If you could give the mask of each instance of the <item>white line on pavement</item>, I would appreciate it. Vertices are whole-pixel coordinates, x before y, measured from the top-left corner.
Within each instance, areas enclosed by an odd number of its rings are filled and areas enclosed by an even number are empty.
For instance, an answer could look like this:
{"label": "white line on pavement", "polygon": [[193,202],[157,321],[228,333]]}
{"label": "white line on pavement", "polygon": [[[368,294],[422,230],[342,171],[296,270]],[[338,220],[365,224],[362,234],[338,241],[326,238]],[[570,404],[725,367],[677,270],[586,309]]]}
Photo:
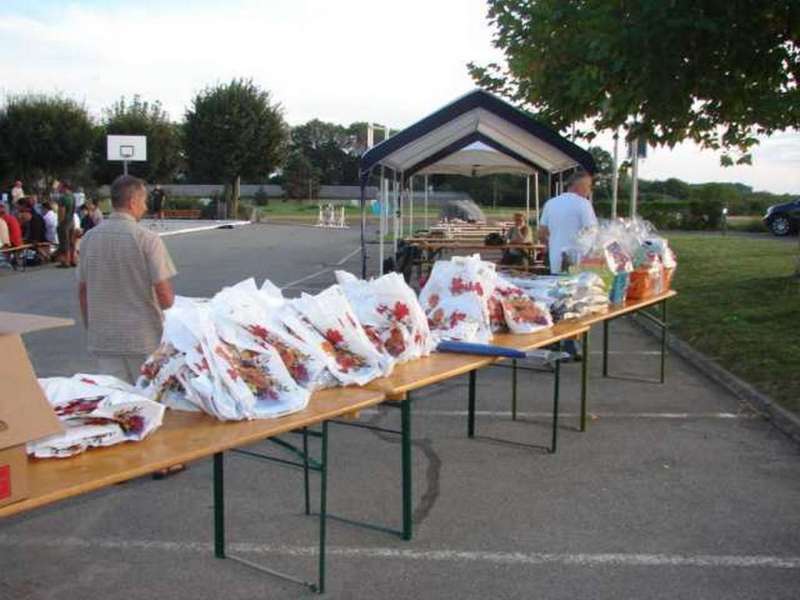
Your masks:
{"label": "white line on pavement", "polygon": [[[541,553],[474,551],[448,549],[416,550],[374,547],[335,547],[327,547],[327,555],[347,558],[388,559],[419,561],[478,562],[497,564],[541,564],[572,565],[592,567],[604,565],[623,566],[730,568],[759,568],[800,569],[800,556],[738,555],[608,553]],[[158,550],[170,552],[212,552],[212,544],[197,542],[179,542],[158,540],[100,539],[37,537],[0,534],[0,546],[19,548],[25,547],[72,548],[109,550]],[[292,556],[315,556],[319,550],[314,546],[291,546],[245,543],[231,543],[226,547],[232,552],[259,554],[280,554]]]}
{"label": "white line on pavement", "polygon": [[[758,418],[758,415],[746,413],[709,412],[703,413],[683,413],[651,412],[619,413],[591,412],[592,417],[603,418],[658,419],[743,419]],[[415,415],[464,417],[468,416],[468,411],[456,410],[449,411],[445,410],[414,410]],[[476,416],[504,417],[511,418],[511,411],[487,411],[475,410]],[[524,412],[518,411],[517,416],[521,418],[534,418],[551,417],[553,412]],[[579,417],[579,413],[571,413],[559,412],[559,416],[568,418]],[[379,411],[372,409],[362,411],[363,415],[377,415]]]}
{"label": "white line on pavement", "polygon": [[[227,226],[238,227],[250,224],[250,221],[235,221],[221,222],[215,224],[184,228],[182,229],[168,230],[159,232],[159,237],[164,237],[188,233],[205,231],[219,229]],[[151,228],[151,230],[156,230],[156,228]]]}
{"label": "white line on pavement", "polygon": [[[294,281],[285,284],[279,289],[287,289],[305,281],[315,278],[332,270],[332,267],[327,267],[316,272]],[[350,258],[360,251],[360,248],[356,248],[334,264],[334,266],[341,266]]]}

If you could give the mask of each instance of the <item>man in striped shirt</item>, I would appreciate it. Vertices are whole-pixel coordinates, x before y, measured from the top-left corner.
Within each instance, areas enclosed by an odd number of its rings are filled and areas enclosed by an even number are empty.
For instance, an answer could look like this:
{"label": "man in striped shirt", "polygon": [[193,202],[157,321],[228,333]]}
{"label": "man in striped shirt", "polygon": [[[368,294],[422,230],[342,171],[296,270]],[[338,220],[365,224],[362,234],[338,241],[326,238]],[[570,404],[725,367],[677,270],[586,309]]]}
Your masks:
{"label": "man in striped shirt", "polygon": [[89,352],[96,358],[101,372],[134,383],[144,360],[159,346],[162,330],[162,311],[173,305],[174,293],[170,279],[177,273],[167,250],[159,236],[137,223],[147,212],[147,189],[144,181],[135,177],[122,175],[111,185],[112,216],[85,234],[82,242],[79,275],[79,298],[84,324],[88,331]]}

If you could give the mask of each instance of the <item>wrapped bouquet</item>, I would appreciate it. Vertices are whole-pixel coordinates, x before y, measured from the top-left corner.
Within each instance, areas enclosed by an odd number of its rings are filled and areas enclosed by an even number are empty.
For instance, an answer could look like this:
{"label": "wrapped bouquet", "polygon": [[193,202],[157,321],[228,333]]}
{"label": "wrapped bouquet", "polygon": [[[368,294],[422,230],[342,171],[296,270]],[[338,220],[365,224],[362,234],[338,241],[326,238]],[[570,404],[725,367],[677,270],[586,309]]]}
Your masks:
{"label": "wrapped bouquet", "polygon": [[73,456],[93,447],[108,446],[129,441],[140,441],[162,425],[165,406],[147,399],[138,389],[110,376],[77,374],[70,378],[64,377],[43,378],[38,381],[46,397],[65,428],[64,432],[27,443],[27,453],[38,458],[61,458]]}
{"label": "wrapped bouquet", "polygon": [[336,271],[337,280],[354,310],[357,318],[376,350],[387,356],[390,361],[403,362],[429,354],[434,349],[426,316],[415,294],[399,273],[389,273],[379,278],[368,281],[361,280],[349,273],[342,271]]}

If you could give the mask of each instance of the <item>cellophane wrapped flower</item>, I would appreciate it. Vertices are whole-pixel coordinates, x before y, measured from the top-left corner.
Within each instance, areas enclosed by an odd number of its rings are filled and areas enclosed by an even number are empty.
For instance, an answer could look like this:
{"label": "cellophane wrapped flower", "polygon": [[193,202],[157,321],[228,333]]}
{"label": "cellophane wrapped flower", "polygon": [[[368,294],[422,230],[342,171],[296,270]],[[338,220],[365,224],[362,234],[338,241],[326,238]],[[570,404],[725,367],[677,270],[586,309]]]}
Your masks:
{"label": "cellophane wrapped flower", "polygon": [[480,260],[479,255],[469,257],[455,257],[449,261],[439,261],[435,263],[430,275],[420,295],[420,303],[426,314],[431,332],[435,341],[446,340],[487,343],[491,339],[492,333],[490,307],[489,300],[494,292],[495,272],[495,265]]}
{"label": "cellophane wrapped flower", "polygon": [[333,285],[315,296],[304,294],[300,297],[289,301],[301,325],[312,329],[316,332],[319,346],[328,358],[330,373],[343,385],[363,385],[376,378],[391,373],[393,363],[387,360],[387,355],[378,350],[357,319],[352,308],[340,286]]}
{"label": "cellophane wrapped flower", "polygon": [[427,355],[432,351],[434,346],[426,316],[415,294],[398,273],[390,273],[378,278],[367,281],[361,280],[349,273],[342,271],[336,271],[337,280],[354,310],[357,318],[376,350],[384,355],[386,361],[400,363]]}
{"label": "cellophane wrapped flower", "polygon": [[38,458],[61,458],[73,456],[93,447],[108,446],[123,442],[140,441],[161,426],[163,420],[164,406],[147,398],[137,389],[111,376],[78,374],[70,378],[64,377],[43,378],[38,381],[46,397],[64,427],[63,432],[30,442],[27,446],[28,454]]}

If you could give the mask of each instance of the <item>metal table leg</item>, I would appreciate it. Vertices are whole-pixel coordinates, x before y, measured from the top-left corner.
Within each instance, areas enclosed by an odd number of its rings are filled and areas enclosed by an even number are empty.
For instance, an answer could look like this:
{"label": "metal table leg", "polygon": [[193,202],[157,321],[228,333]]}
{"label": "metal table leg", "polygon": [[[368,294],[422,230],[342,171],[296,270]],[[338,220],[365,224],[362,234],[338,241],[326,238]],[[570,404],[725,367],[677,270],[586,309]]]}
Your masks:
{"label": "metal table leg", "polygon": [[[249,450],[233,449],[232,452],[266,461],[289,465],[303,469],[307,479],[309,470],[319,471],[321,478],[320,491],[319,539],[318,574],[316,583],[311,583],[266,567],[243,558],[226,553],[224,498],[224,470],[223,453],[215,453],[213,459],[214,534],[214,553],[217,558],[231,560],[272,576],[303,585],[319,593],[324,592],[326,557],[327,484],[327,459],[328,423],[323,421],[321,433],[303,429],[303,462],[298,462],[267,455]],[[319,461],[309,458],[307,439],[308,435],[321,437],[321,457]],[[292,445],[277,438],[271,438],[270,441],[297,454],[302,453]],[[306,497],[308,502],[308,486],[306,486]]]}
{"label": "metal table leg", "polygon": [[552,429],[552,438],[550,452],[552,454],[556,453],[557,449],[558,429],[560,381],[560,369],[561,359],[556,359],[554,367],[554,383],[553,406]]}
{"label": "metal table leg", "polygon": [[608,377],[608,361],[609,339],[609,321],[605,320],[603,323],[603,342],[602,365],[602,373],[603,377]]}
{"label": "metal table leg", "polygon": [[413,533],[413,509],[412,486],[412,464],[411,441],[411,397],[409,394],[404,402],[402,402],[401,409],[401,450],[402,472],[402,511],[403,529],[402,538],[405,540],[411,540]]}
{"label": "metal table leg", "polygon": [[221,559],[225,558],[224,497],[224,457],[223,453],[216,453],[213,457],[213,486],[214,508],[214,546],[215,556]]}
{"label": "metal table leg", "polygon": [[512,421],[517,421],[517,360],[513,358],[512,363],[512,405],[511,409],[512,417]]}
{"label": "metal table leg", "polygon": [[327,464],[328,442],[328,421],[323,421],[322,425],[321,454],[319,467],[320,477],[320,507],[319,532],[318,580],[316,590],[320,594],[324,593],[325,586],[326,542],[327,497]]}
{"label": "metal table leg", "polygon": [[581,397],[580,420],[580,431],[585,433],[587,424],[588,384],[588,374],[590,353],[589,344],[589,333],[588,330],[582,335],[583,357],[581,368]]}
{"label": "metal table leg", "polygon": [[660,378],[660,383],[665,383],[665,359],[668,328],[667,313],[667,302],[665,299],[661,304],[661,334]]}
{"label": "metal table leg", "polygon": [[303,453],[304,475],[304,492],[305,514],[310,516],[310,489],[309,472],[308,449],[308,433],[307,428],[303,428],[302,432],[303,440]]}
{"label": "metal table leg", "polygon": [[473,438],[475,434],[475,425],[476,381],[476,370],[471,370],[469,374],[468,401],[468,437]]}

